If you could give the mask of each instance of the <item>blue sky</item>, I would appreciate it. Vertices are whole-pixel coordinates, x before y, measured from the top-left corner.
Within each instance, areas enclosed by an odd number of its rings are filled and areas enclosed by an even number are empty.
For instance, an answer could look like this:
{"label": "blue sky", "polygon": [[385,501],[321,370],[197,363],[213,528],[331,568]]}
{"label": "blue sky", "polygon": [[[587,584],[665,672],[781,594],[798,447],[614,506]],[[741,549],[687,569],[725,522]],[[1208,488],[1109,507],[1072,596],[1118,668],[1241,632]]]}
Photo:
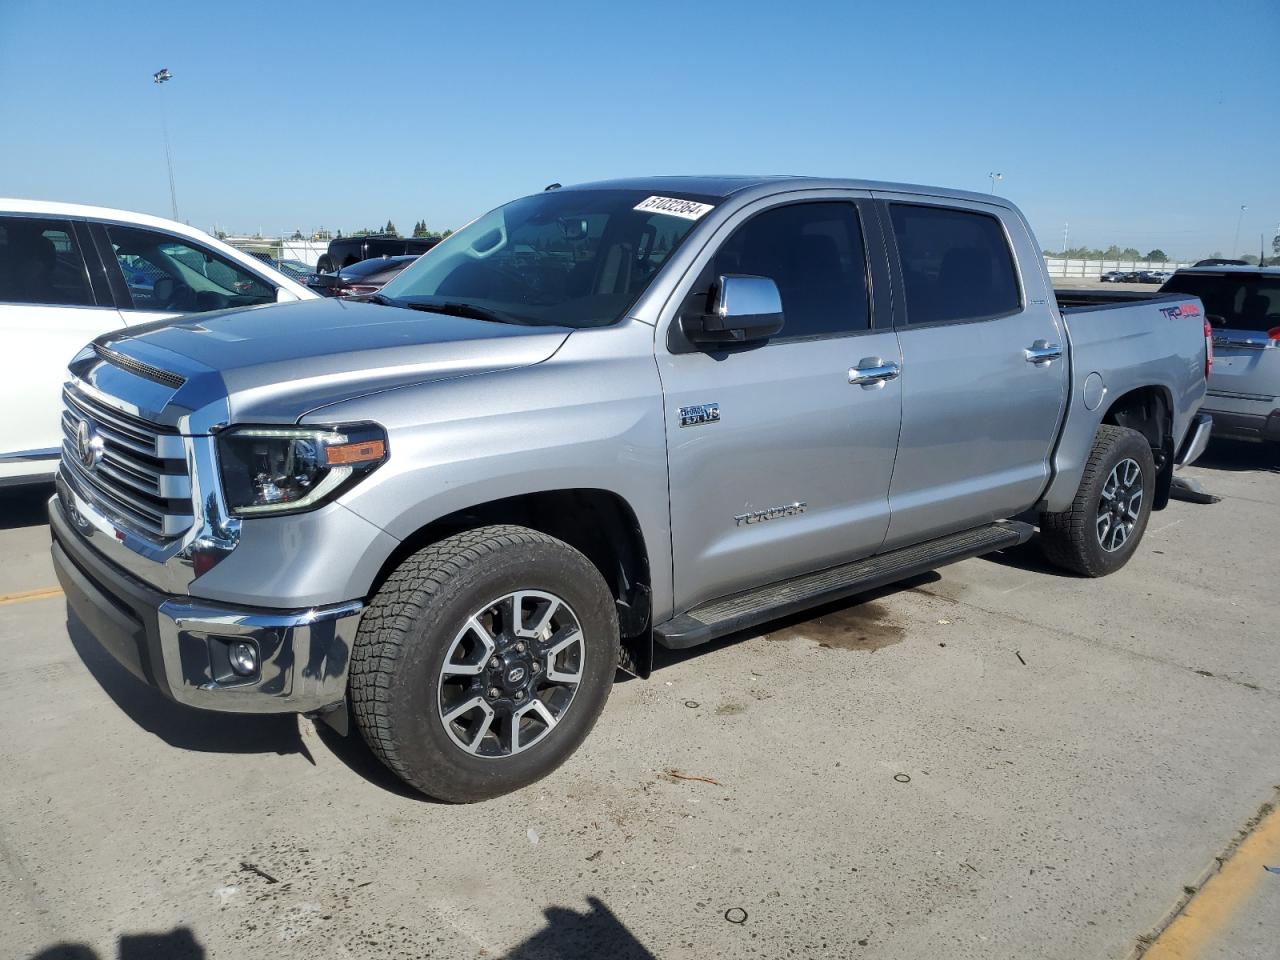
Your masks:
{"label": "blue sky", "polygon": [[[1158,246],[1177,256],[1230,248],[1241,203],[1246,205],[1239,245],[1249,252],[1280,223],[1280,2],[1249,0],[1220,5],[1164,0],[1160,3],[846,3],[431,3],[101,2],[0,0],[0,194],[91,202],[169,215],[159,99],[166,97],[181,217],[205,229],[282,231],[427,221],[432,228],[456,227],[485,209],[548,184],[646,173],[804,173],[922,182],[986,191],[989,171],[1005,173],[998,189],[1023,207],[1045,246],[1058,248],[1068,221],[1071,244]],[[150,74],[163,66],[176,78],[159,89]]]}

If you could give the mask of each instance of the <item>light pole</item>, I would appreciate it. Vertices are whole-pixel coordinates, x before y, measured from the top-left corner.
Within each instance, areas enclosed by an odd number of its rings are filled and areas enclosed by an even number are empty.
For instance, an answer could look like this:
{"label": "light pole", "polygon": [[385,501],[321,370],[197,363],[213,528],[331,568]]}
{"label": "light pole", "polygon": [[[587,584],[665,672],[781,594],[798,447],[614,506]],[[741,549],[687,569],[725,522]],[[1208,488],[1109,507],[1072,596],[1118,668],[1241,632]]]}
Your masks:
{"label": "light pole", "polygon": [[1239,250],[1239,236],[1244,212],[1246,211],[1247,207],[1245,204],[1240,204],[1239,212],[1233,245],[1230,255],[1232,257],[1238,256]]}
{"label": "light pole", "polygon": [[[167,120],[164,104],[165,96],[160,94],[162,127],[169,181],[172,217],[175,221],[179,219],[176,197],[176,191],[172,156],[167,128]],[[163,68],[153,74],[154,83],[161,86],[173,78],[171,73],[167,68]]]}
{"label": "light pole", "polygon": [[1003,173],[997,172],[989,172],[988,176],[991,182],[990,192],[994,195],[995,186],[997,182],[1003,179]]}

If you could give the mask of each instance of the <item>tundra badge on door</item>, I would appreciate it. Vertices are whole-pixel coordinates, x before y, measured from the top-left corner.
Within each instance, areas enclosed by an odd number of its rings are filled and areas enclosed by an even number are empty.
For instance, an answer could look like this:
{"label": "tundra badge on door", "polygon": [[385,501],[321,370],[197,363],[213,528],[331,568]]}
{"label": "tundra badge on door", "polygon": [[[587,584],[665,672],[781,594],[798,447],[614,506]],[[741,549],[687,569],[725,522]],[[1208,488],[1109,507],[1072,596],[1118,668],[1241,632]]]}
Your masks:
{"label": "tundra badge on door", "polygon": [[680,424],[681,428],[705,424],[716,423],[720,421],[720,411],[718,402],[713,402],[679,407]]}

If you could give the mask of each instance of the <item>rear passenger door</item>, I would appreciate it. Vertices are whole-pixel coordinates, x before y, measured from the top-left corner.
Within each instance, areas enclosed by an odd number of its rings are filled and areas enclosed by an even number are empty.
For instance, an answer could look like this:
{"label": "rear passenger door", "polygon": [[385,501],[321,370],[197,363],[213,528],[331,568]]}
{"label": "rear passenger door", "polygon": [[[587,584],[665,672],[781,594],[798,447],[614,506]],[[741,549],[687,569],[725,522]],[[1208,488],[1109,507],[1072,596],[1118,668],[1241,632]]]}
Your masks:
{"label": "rear passenger door", "polygon": [[53,473],[61,446],[61,389],[68,376],[67,365],[75,354],[97,335],[120,327],[123,321],[111,298],[97,260],[80,223],[68,219],[0,214],[0,335],[6,348],[0,371],[0,410],[7,412],[0,430],[0,478]]}
{"label": "rear passenger door", "polygon": [[[876,214],[870,203],[851,196],[782,201],[776,198],[749,206],[722,225],[676,290],[656,347],[666,412],[676,614],[709,599],[876,552],[888,528],[888,489],[899,425],[898,345],[889,321],[887,272]],[[678,330],[682,311],[704,313],[717,278],[730,273],[773,278],[781,295],[785,326],[773,339],[732,349],[693,349]],[[851,383],[858,366],[865,367],[865,383]]]}
{"label": "rear passenger door", "polygon": [[1042,277],[1040,254],[1023,222],[1006,208],[966,201],[921,202],[919,197],[878,194],[896,273],[895,321],[902,352],[902,430],[889,496],[891,519],[885,549],[927,539],[1020,513],[1034,504],[1045,488],[1069,383],[1063,330],[1042,282],[1024,285],[1019,276]]}

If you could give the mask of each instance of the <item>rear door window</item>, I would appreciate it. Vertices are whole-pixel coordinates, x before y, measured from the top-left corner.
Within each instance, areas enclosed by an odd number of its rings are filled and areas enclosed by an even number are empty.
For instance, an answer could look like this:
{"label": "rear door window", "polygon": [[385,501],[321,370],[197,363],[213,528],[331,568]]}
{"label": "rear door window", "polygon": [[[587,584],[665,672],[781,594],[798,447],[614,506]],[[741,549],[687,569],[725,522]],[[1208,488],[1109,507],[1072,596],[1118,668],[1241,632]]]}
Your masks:
{"label": "rear door window", "polygon": [[1264,332],[1280,326],[1280,276],[1246,272],[1236,273],[1219,274],[1177,273],[1161,288],[1161,292],[1171,292],[1199,297],[1203,303],[1206,317],[1213,327]]}
{"label": "rear door window", "polygon": [[999,317],[1020,311],[1021,299],[1013,257],[1004,231],[997,217],[961,209],[891,202],[890,213],[903,274],[907,320],[910,325],[972,321]]}
{"label": "rear door window", "polygon": [[0,217],[0,302],[68,306],[96,306],[85,261],[69,221],[38,218]]}

